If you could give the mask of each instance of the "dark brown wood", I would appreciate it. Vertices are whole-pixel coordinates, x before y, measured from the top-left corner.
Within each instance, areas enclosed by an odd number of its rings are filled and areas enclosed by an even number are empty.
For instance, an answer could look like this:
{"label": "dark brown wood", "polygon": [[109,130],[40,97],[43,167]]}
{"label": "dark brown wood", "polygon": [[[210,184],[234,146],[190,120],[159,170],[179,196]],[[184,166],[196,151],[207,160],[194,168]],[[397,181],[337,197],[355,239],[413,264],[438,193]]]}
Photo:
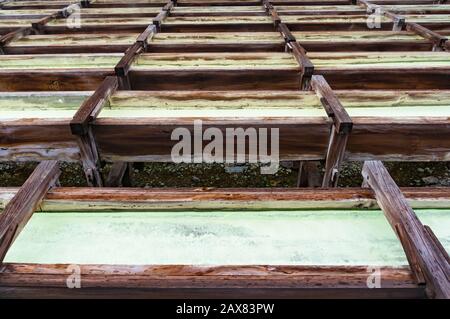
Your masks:
{"label": "dark brown wood", "polygon": [[[82,68],[80,69],[53,69],[31,70],[0,70],[0,90],[3,91],[82,91],[95,90],[101,84],[105,77],[114,75],[114,70],[105,68]],[[22,79],[19,81],[16,79]]]}
{"label": "dark brown wood", "polygon": [[322,186],[324,187],[337,186],[340,166],[344,159],[348,138],[353,126],[353,122],[345,109],[326,81],[322,76],[312,76],[311,86],[320,99],[328,116],[332,119],[334,124],[331,130],[329,143],[326,157],[325,170]]}
{"label": "dark brown wood", "polygon": [[388,17],[393,20],[393,25],[392,30],[394,31],[398,31],[402,30],[405,26],[406,25],[405,18],[401,16],[388,11],[383,14],[387,17]]}
{"label": "dark brown wood", "polygon": [[82,135],[87,134],[87,130],[89,125],[89,122],[96,118],[99,113],[110,97],[115,92],[118,87],[118,78],[114,76],[108,76],[89,98],[82,104],[74,116],[70,124],[72,134],[77,135]]}
{"label": "dark brown wood", "polygon": [[446,250],[442,244],[429,226],[425,225],[424,224],[424,228],[428,236],[431,238],[435,245],[434,248],[436,249],[436,253],[441,254],[443,258],[447,261],[448,264],[450,264],[450,257]]}
{"label": "dark brown wood", "polygon": [[[394,230],[401,229],[401,233],[402,243],[407,242],[408,244],[402,246],[409,260],[417,260],[417,263],[424,275],[426,281],[427,291],[430,298],[450,298],[450,282],[449,278],[450,270],[450,266],[446,259],[441,254],[437,253],[440,250],[436,246],[432,238],[428,236],[424,227],[387,171],[381,162],[377,161],[367,161],[364,165],[362,173],[366,181],[375,192],[378,204],[382,209],[386,217]],[[414,264],[410,267],[416,267]]]}
{"label": "dark brown wood", "polygon": [[134,70],[131,68],[129,75],[131,86],[134,90],[172,90],[176,87],[179,90],[271,90],[275,89],[288,90],[296,90],[300,88],[300,82],[301,74],[300,70],[292,69],[250,69],[218,70],[140,70]]}
{"label": "dark brown wood", "polygon": [[114,93],[118,86],[118,77],[107,77],[90,98],[87,99],[80,107],[70,123],[72,134],[76,135],[84,171],[86,176],[88,185],[92,186],[94,185],[99,186],[103,186],[102,177],[100,171],[100,158],[98,152],[96,143],[89,123],[98,115],[103,107],[107,102],[110,96]]}
{"label": "dark brown wood", "polygon": [[57,181],[60,173],[57,161],[45,161],[40,163],[11,200],[0,215],[0,264],[2,263],[9,249],[15,240],[35,211],[46,194],[49,188],[53,186]]}
{"label": "dark brown wood", "polygon": [[337,187],[340,167],[344,159],[347,143],[349,137],[349,133],[338,133],[336,128],[334,125],[331,130],[329,143],[326,157],[324,177],[323,176],[322,187],[331,187],[329,186]]}
{"label": "dark brown wood", "polygon": [[294,56],[299,64],[301,68],[301,86],[300,84],[302,90],[309,90],[310,86],[311,78],[314,72],[314,65],[307,56],[305,51],[303,47],[297,42],[287,42],[287,47],[291,49]]}
{"label": "dark brown wood", "polygon": [[157,31],[157,29],[155,25],[151,24],[137,37],[136,42],[137,43],[141,44],[141,45],[144,49],[144,51],[147,51],[148,47],[148,42],[151,41],[152,38]]}
{"label": "dark brown wood", "polygon": [[347,133],[351,132],[353,125],[352,120],[334,92],[333,91],[323,76],[316,76],[316,75],[312,77],[311,84],[312,88],[320,99],[328,116],[333,119],[334,124],[336,128],[336,133]]}
{"label": "dark brown wood", "polygon": [[295,42],[296,42],[296,39],[290,31],[286,25],[287,24],[281,23],[278,25],[278,29],[282,35],[286,43]]}
{"label": "dark brown wood", "polygon": [[315,66],[315,74],[319,74],[324,76],[331,87],[336,90],[344,90],[349,89],[362,90],[375,89],[373,90],[385,89],[412,90],[410,89],[421,90],[441,90],[450,89],[450,67],[428,68],[375,68],[377,69],[370,68],[346,69],[342,68],[338,69]]}
{"label": "dark brown wood", "polygon": [[443,36],[418,24],[414,23],[406,23],[406,30],[411,31],[429,40],[433,43],[435,48],[443,48],[444,44],[447,40],[447,38]]}
{"label": "dark brown wood", "polygon": [[5,46],[11,42],[21,38],[30,34],[34,33],[34,29],[30,27],[24,27],[26,28],[21,28],[9,33],[4,35],[0,37],[0,48],[4,50],[4,46]]}
{"label": "dark brown wood", "polygon": [[153,20],[153,23],[156,27],[158,31],[159,29],[160,31],[163,20],[167,17],[169,12],[167,11],[161,11]]}
{"label": "dark brown wood", "polygon": [[116,162],[111,165],[111,168],[107,178],[105,182],[105,186],[108,187],[113,187],[126,186],[124,181],[126,180],[131,183],[130,179],[131,175],[132,163],[122,162]]}
{"label": "dark brown wood", "polygon": [[144,51],[144,47],[142,43],[143,42],[135,42],[134,44],[127,49],[124,55],[115,67],[115,72],[117,76],[122,77],[126,77],[131,66],[131,65],[134,61],[138,55]]}
{"label": "dark brown wood", "polygon": [[319,167],[320,163],[317,161],[301,161],[299,166],[299,170],[297,180],[297,187],[308,187],[312,188],[321,187],[323,178]]}
{"label": "dark brown wood", "polygon": [[20,264],[4,264],[0,269],[0,296],[7,298],[28,297],[33,296],[43,298],[79,298],[83,297],[144,298],[265,298],[424,298],[424,288],[415,284],[410,272],[407,268],[380,267],[380,273],[383,279],[382,288],[370,289],[367,283],[369,274],[367,266],[279,266],[275,265],[231,266],[160,265],[145,266],[95,265],[81,265],[81,289],[67,289],[68,265]]}
{"label": "dark brown wood", "polygon": [[415,280],[417,284],[423,285],[427,284],[426,283],[425,277],[419,264],[418,257],[410,243],[407,236],[404,226],[401,224],[395,224],[395,231],[399,240],[406,251],[410,251],[412,253],[406,255],[411,270]]}

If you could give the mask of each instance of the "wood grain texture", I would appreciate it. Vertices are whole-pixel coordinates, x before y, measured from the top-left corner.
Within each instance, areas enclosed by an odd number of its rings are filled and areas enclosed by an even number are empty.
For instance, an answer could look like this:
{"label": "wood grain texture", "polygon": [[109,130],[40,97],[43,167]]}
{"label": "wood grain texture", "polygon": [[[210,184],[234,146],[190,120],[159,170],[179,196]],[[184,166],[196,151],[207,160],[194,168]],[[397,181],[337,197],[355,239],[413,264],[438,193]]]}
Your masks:
{"label": "wood grain texture", "polygon": [[418,267],[425,277],[429,296],[433,298],[450,298],[450,265],[446,259],[440,254],[438,254],[434,241],[426,232],[421,222],[407,202],[400,190],[390,176],[388,172],[381,162],[377,161],[367,161],[364,165],[362,173],[366,182],[375,192],[377,200],[385,215],[394,230],[401,229],[397,234],[401,239],[404,249],[409,261],[414,261],[418,264],[414,263],[410,265],[413,269]]}
{"label": "wood grain texture", "polygon": [[73,117],[70,123],[71,130],[72,134],[77,135],[82,135],[87,134],[88,125],[91,120],[95,119],[97,115],[101,112],[101,110],[108,101],[111,95],[115,92],[118,87],[118,78],[115,76],[108,76],[89,98],[85,100]]}
{"label": "wood grain texture", "polygon": [[[94,192],[92,188],[84,187],[55,187],[48,192],[37,211],[81,212],[124,211],[134,210],[139,211],[174,211],[194,209],[207,209],[226,210],[230,209],[249,210],[295,209],[342,209],[343,213],[347,209],[378,209],[373,190],[366,188],[322,188],[318,189],[298,188],[275,188],[271,189],[257,188],[163,188],[144,189],[140,188],[96,188]],[[450,207],[450,189],[443,187],[428,187],[424,188],[402,188],[401,190],[408,202],[413,208],[428,209],[445,209]],[[0,210],[14,197],[19,188],[0,188]]]}
{"label": "wood grain texture", "polygon": [[6,264],[0,267],[0,292],[3,297],[25,297],[38,292],[41,298],[56,297],[62,298],[97,297],[111,296],[117,298],[137,297],[144,298],[210,298],[227,297],[240,298],[244,297],[271,298],[378,298],[386,297],[395,298],[424,298],[423,288],[415,284],[409,269],[382,267],[383,288],[371,289],[366,286],[369,274],[366,266],[344,267],[296,266],[215,266],[175,265],[133,266],[109,265],[81,265],[81,289],[67,289],[67,265]]}
{"label": "wood grain texture", "polygon": [[6,255],[7,251],[31,217],[50,187],[56,182],[59,176],[59,169],[57,161],[44,161],[39,164],[23,185],[7,205],[0,216],[0,265]]}

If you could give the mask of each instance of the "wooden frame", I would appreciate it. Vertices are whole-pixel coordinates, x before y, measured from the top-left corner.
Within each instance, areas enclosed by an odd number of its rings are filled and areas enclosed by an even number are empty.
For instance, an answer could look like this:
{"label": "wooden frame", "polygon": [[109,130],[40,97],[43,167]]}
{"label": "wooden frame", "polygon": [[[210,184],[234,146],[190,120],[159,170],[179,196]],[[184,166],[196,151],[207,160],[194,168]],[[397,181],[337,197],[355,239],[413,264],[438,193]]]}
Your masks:
{"label": "wooden frame", "polygon": [[[0,295],[5,298],[38,296],[42,298],[93,297],[112,297],[169,298],[224,297],[232,293],[234,297],[281,298],[384,298],[424,298],[427,291],[429,297],[441,297],[448,293],[445,280],[436,284],[431,277],[426,277],[426,282],[417,282],[414,269],[389,267],[379,267],[383,281],[382,288],[370,289],[366,283],[368,279],[367,266],[267,266],[263,265],[249,266],[222,266],[210,267],[190,265],[167,266],[159,265],[138,266],[126,265],[81,265],[82,289],[67,289],[67,265],[37,264],[18,264],[2,263],[0,267]],[[375,191],[366,189],[278,190],[177,190],[99,189],[94,192],[88,188],[56,188],[47,193],[41,204],[42,208],[61,210],[64,204],[69,211],[83,202],[89,205],[84,208],[102,211],[102,207],[110,207],[119,204],[125,210],[128,204],[135,208],[148,209],[183,205],[183,207],[211,207],[208,203],[217,203],[218,207],[230,208],[236,205],[249,208],[266,207],[270,201],[276,207],[298,207],[302,206],[323,207],[361,207],[365,201],[369,203],[368,207],[374,204],[374,194],[378,203],[388,216],[393,213],[393,202],[386,201],[384,196],[391,196],[393,190],[400,192],[379,163],[367,163],[363,172]],[[440,202],[444,205],[450,205],[450,194],[448,189],[438,188],[434,189],[405,189],[405,196],[416,205],[430,200],[435,205]],[[20,189],[0,189],[1,202],[9,201],[5,210],[14,213],[14,204],[23,192],[28,192],[32,185],[28,182]],[[29,179],[33,182],[35,175],[42,171],[50,177],[57,177],[53,170],[55,162],[44,162]],[[443,254],[434,238],[420,253],[427,254]],[[398,199],[405,208],[409,206],[402,194]],[[425,263],[432,262],[429,255],[421,255]],[[38,189],[46,190],[49,184],[45,180]],[[411,231],[415,231],[416,225],[409,225]],[[410,251],[405,248],[406,255],[410,257]],[[214,198],[222,198],[218,203]],[[0,219],[6,218],[3,212]],[[379,169],[375,173],[372,168]],[[40,196],[35,203],[40,201]]]}

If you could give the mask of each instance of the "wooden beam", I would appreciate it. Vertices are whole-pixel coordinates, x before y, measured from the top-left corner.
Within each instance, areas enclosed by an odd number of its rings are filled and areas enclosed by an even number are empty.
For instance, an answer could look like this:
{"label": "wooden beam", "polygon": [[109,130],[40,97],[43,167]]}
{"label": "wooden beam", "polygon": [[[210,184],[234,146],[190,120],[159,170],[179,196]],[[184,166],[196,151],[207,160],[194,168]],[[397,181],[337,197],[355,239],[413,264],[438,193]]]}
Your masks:
{"label": "wooden beam", "polygon": [[132,168],[133,170],[132,163],[122,162],[114,162],[112,165],[105,184],[106,187],[111,187],[130,186],[131,182]]}
{"label": "wooden beam", "polygon": [[369,266],[308,266],[246,265],[214,266],[179,265],[142,265],[138,266],[110,265],[80,265],[81,289],[67,289],[68,264],[4,264],[0,269],[0,295],[4,298],[24,298],[28,297],[53,298],[65,298],[69,297],[82,298],[104,297],[123,298],[221,298],[232,296],[242,298],[400,298],[425,298],[423,287],[415,283],[410,271],[404,267],[379,267],[382,287],[372,289],[368,284],[371,275]]}
{"label": "wooden beam", "polygon": [[433,44],[433,51],[440,51],[444,48],[444,44],[447,40],[447,37],[442,36],[439,34],[420,25],[415,23],[406,23],[406,30],[413,32],[432,42]]}
{"label": "wooden beam", "polygon": [[[40,206],[43,211],[50,212],[56,211],[60,212],[85,211],[95,212],[110,211],[127,211],[131,209],[150,212],[157,210],[173,211],[199,209],[212,210],[210,209],[220,210],[237,209],[241,210],[294,209],[378,209],[374,192],[369,188],[320,188],[316,189],[302,188],[111,188],[69,187],[55,187],[49,191]],[[400,189],[413,208],[428,209],[448,209],[450,205],[450,187],[409,187]],[[15,196],[20,188],[0,188],[0,210]],[[311,163],[314,165],[315,161],[308,161],[303,164]],[[317,185],[321,186],[321,179]]]}
{"label": "wooden beam", "polygon": [[144,49],[144,51],[147,51],[148,43],[153,37],[157,32],[157,29],[155,25],[151,24],[137,37],[136,42],[137,43],[141,44],[141,45]]}
{"label": "wooden beam", "polygon": [[33,28],[29,27],[24,27],[26,28],[21,28],[14,31],[6,34],[0,37],[0,50],[5,51],[4,47],[10,43],[11,42],[19,39],[30,34],[34,33],[35,31]]}
{"label": "wooden beam", "polygon": [[331,129],[330,137],[327,151],[325,167],[325,172],[322,185],[324,187],[337,186],[340,168],[341,164],[344,159],[348,138],[353,126],[352,120],[343,106],[323,76],[318,76],[316,75],[312,77],[311,86],[319,98],[327,114],[332,120],[334,124]]}
{"label": "wooden beam", "polygon": [[126,77],[131,66],[131,65],[138,55],[144,51],[144,47],[142,43],[143,42],[135,42],[134,44],[127,49],[124,55],[115,67],[115,72],[117,76],[122,77]]}
{"label": "wooden beam", "polygon": [[327,114],[333,121],[334,125],[336,128],[337,133],[350,133],[352,129],[353,125],[352,120],[334,92],[333,91],[323,76],[319,75],[314,75],[311,82],[311,86],[314,91],[319,98]]}
{"label": "wooden beam", "polygon": [[290,42],[286,43],[287,47],[291,49],[292,53],[301,67],[301,75],[300,84],[301,90],[309,90],[311,78],[314,72],[314,66],[306,54],[306,50],[297,42]]}
{"label": "wooden beam", "polygon": [[405,22],[405,18],[401,16],[388,11],[387,11],[383,13],[385,14],[384,15],[389,18],[392,19],[393,23],[392,31],[401,31],[406,24]]}
{"label": "wooden beam", "polygon": [[103,186],[101,174],[99,169],[100,165],[100,160],[92,129],[89,124],[99,114],[101,110],[108,101],[110,96],[115,92],[118,86],[118,77],[106,77],[102,84],[97,89],[80,107],[70,123],[70,126],[72,134],[77,136],[77,140],[80,150],[81,159],[87,180],[88,186]]}
{"label": "wooden beam", "polygon": [[322,182],[323,178],[319,168],[319,161],[300,161],[299,169],[297,179],[297,187],[308,187],[313,188],[322,186]]}
{"label": "wooden beam", "polygon": [[295,42],[296,42],[296,38],[295,37],[288,28],[286,24],[282,23],[281,22],[278,26],[278,31],[280,32],[284,39],[286,43]]}
{"label": "wooden beam", "polygon": [[362,173],[368,185],[374,190],[376,198],[391,226],[395,230],[403,245],[404,250],[412,269],[419,268],[425,279],[427,287],[428,297],[450,299],[450,265],[437,246],[434,239],[420,221],[402,193],[391,177],[386,169],[380,161],[366,161],[363,167]]}
{"label": "wooden beam", "polygon": [[33,214],[45,196],[47,192],[57,181],[60,173],[57,161],[45,161],[40,163],[8,204],[0,215],[0,264],[2,263],[9,249],[19,234]]}
{"label": "wooden beam", "polygon": [[158,31],[159,29],[160,31],[162,22],[168,15],[169,11],[161,11],[153,20],[153,23],[156,27]]}
{"label": "wooden beam", "polygon": [[70,124],[72,134],[77,135],[82,135],[87,134],[88,130],[89,122],[96,118],[96,117],[104,106],[108,101],[111,95],[117,90],[118,86],[118,78],[114,76],[108,76],[89,98],[82,104],[75,114]]}

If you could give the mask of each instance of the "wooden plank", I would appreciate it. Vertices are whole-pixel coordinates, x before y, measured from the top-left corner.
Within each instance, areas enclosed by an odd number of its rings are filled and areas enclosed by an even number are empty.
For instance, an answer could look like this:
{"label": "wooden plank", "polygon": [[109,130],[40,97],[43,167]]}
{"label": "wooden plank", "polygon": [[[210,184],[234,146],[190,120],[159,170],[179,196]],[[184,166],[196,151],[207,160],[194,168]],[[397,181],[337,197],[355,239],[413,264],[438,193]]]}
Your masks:
{"label": "wooden plank", "polygon": [[[40,210],[48,212],[59,212],[88,211],[92,212],[137,210],[151,212],[155,210],[173,211],[199,209],[220,210],[237,209],[241,210],[296,209],[331,209],[344,211],[350,209],[377,209],[378,205],[376,201],[374,192],[369,188],[320,188],[316,189],[294,188],[150,188],[98,188],[94,190],[89,187],[55,187],[49,191],[40,206]],[[427,209],[450,209],[450,189],[445,187],[407,187],[401,189],[409,204],[414,208]],[[0,188],[0,210],[14,197],[19,188]],[[315,185],[320,187],[321,177]],[[310,160],[304,164],[315,162]],[[311,176],[305,176],[308,180]]]}
{"label": "wooden plank", "polygon": [[424,298],[423,288],[415,284],[409,270],[405,268],[383,267],[379,269],[382,280],[382,287],[371,289],[368,285],[370,273],[368,266],[288,266],[266,265],[240,266],[154,265],[150,266],[98,265],[80,265],[82,282],[80,289],[67,289],[67,265],[37,264],[4,264],[0,269],[0,295],[5,298],[35,296],[42,298],[92,297],[107,296],[118,298],[138,297],[143,298],[178,298],[182,297],[199,298],[224,297],[228,296],[254,298],[351,298]]}
{"label": "wooden plank", "polygon": [[60,173],[57,161],[45,161],[40,163],[8,204],[0,215],[0,264],[2,263],[10,247],[33,214],[42,200],[45,196],[49,188],[53,186],[57,181]]}
{"label": "wooden plank", "polygon": [[375,192],[376,198],[386,217],[394,230],[401,228],[401,233],[402,243],[409,243],[403,246],[405,252],[409,260],[417,260],[417,265],[411,264],[412,268],[420,267],[421,272],[423,272],[426,282],[428,295],[432,298],[450,298],[450,282],[449,278],[450,270],[450,265],[441,254],[436,253],[440,250],[436,246],[433,239],[427,234],[424,227],[387,171],[381,162],[377,161],[367,161],[364,165],[362,173],[367,183]]}

